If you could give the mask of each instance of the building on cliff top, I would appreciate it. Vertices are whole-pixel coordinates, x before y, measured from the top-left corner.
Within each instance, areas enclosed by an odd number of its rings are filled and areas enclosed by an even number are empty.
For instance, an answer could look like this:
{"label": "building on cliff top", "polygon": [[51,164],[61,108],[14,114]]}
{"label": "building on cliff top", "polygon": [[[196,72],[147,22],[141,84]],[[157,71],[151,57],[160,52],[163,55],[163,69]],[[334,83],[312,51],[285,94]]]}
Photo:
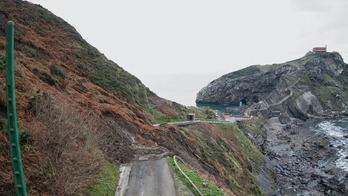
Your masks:
{"label": "building on cliff top", "polygon": [[315,47],[313,48],[313,52],[327,52],[327,46],[323,47]]}

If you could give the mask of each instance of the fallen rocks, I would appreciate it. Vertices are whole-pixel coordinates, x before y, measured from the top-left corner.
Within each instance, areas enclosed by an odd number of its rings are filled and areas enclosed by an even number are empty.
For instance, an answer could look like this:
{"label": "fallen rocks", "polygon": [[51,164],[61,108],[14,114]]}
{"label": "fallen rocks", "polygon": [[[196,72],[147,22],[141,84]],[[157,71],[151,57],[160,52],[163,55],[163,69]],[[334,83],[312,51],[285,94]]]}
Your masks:
{"label": "fallen rocks", "polygon": [[287,124],[291,123],[291,120],[289,114],[285,111],[286,112],[282,112],[279,116],[279,120],[281,124]]}

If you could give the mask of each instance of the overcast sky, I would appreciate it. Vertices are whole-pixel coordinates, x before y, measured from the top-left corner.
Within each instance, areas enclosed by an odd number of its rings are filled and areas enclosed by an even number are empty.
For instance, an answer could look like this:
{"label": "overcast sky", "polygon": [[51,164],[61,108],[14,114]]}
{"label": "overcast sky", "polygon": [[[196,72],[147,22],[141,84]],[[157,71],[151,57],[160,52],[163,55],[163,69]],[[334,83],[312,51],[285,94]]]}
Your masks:
{"label": "overcast sky", "polygon": [[266,64],[281,63],[302,57],[315,46],[328,46],[329,51],[339,51],[347,62],[348,56],[348,0],[342,0],[175,0],[50,0],[29,0],[46,8],[69,23],[92,45],[126,70],[140,79],[143,83],[160,96],[186,105],[194,105],[196,93],[203,87],[213,80],[222,75],[255,64]]}

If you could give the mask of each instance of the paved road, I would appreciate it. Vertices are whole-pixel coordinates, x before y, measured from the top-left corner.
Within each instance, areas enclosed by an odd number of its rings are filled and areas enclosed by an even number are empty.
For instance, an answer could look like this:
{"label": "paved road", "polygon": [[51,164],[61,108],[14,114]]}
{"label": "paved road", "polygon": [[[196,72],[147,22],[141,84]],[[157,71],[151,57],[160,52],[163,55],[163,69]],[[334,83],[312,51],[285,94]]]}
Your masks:
{"label": "paved road", "polygon": [[130,174],[128,185],[128,188],[124,195],[127,196],[176,196],[174,184],[166,159],[164,158],[158,160],[145,161],[139,162],[134,163],[131,169]]}
{"label": "paved road", "polygon": [[[186,126],[199,123],[205,123],[216,124],[227,123],[231,123],[228,121],[211,121],[199,120],[196,120],[192,121],[188,121],[174,122],[165,123],[168,124],[180,126]],[[243,117],[239,117],[241,118],[236,117],[236,120],[250,120],[250,117],[245,118]],[[153,126],[160,126],[160,124],[153,124]]]}

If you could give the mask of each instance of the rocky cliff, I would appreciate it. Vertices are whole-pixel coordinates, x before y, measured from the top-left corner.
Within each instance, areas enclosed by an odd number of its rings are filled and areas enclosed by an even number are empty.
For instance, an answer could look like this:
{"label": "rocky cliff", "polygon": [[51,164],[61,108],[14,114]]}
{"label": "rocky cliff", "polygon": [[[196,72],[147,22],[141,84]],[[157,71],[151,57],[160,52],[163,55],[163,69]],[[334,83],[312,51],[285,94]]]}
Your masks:
{"label": "rocky cliff", "polygon": [[348,91],[345,86],[348,82],[347,78],[348,74],[348,66],[344,62],[340,54],[327,52],[321,53],[315,53],[309,52],[303,57],[299,59],[280,64],[266,65],[254,65],[238,71],[227,74],[215,80],[199,91],[195,102],[197,103],[237,104],[241,102],[245,105],[245,113],[248,115],[261,115],[268,117],[282,115],[306,119],[308,114],[313,115],[322,115],[324,111],[328,109],[338,111],[346,109],[348,102]]}

